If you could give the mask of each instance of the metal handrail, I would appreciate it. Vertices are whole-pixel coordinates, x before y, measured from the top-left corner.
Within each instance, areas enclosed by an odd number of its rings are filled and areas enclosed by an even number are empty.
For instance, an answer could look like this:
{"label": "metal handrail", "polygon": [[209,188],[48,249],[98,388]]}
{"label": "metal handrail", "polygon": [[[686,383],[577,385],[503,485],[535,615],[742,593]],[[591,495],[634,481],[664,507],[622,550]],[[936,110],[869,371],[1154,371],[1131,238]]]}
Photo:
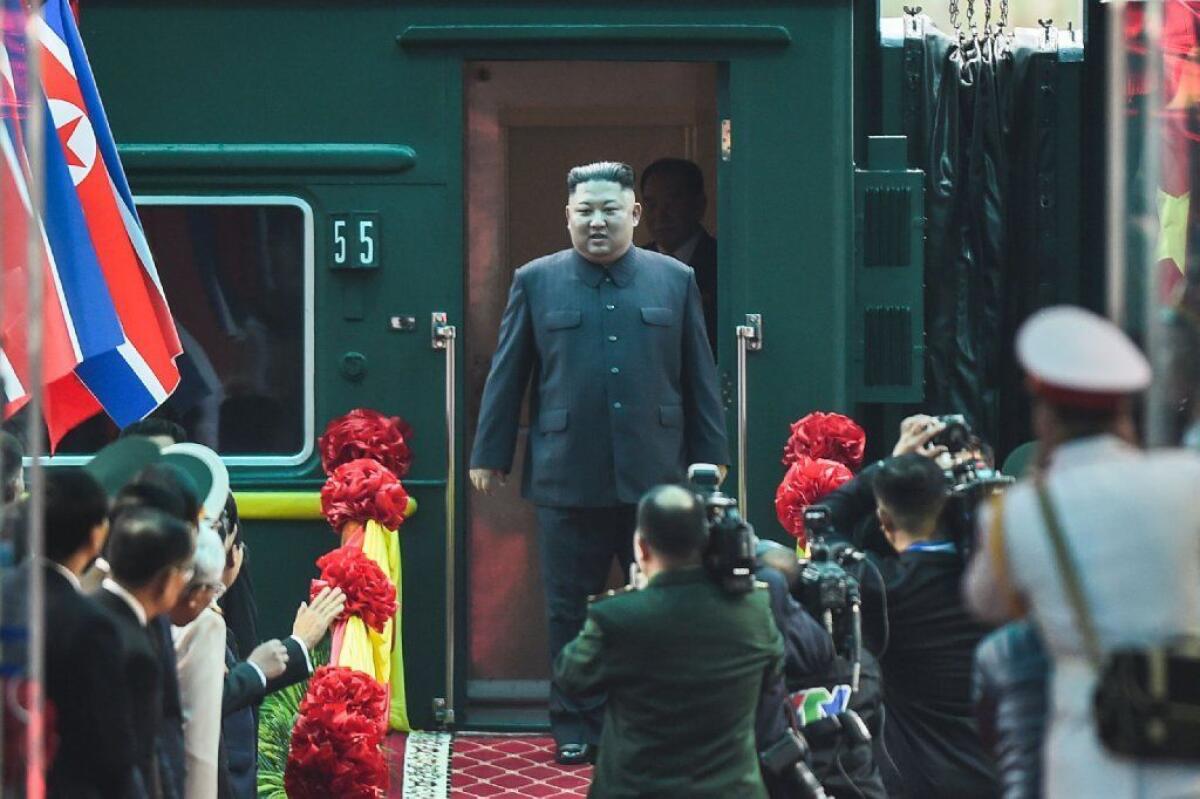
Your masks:
{"label": "metal handrail", "polygon": [[431,345],[433,349],[445,351],[445,411],[447,454],[447,471],[445,497],[446,534],[445,627],[445,697],[435,699],[435,714],[442,727],[453,727],[455,718],[456,620],[456,438],[456,327],[449,324],[446,312],[433,312],[431,324]]}
{"label": "metal handrail", "polygon": [[762,314],[746,314],[746,324],[736,327],[737,345],[737,459],[738,481],[738,501],[743,513],[748,513],[747,480],[747,431],[748,425],[747,352],[762,350]]}

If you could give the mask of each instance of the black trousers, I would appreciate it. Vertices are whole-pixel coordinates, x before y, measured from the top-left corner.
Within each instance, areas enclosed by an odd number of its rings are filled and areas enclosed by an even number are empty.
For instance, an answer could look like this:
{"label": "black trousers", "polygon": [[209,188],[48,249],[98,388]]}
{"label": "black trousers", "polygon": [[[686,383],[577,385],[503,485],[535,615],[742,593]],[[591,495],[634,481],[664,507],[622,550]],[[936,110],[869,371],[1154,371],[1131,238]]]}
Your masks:
{"label": "black trousers", "polygon": [[[563,647],[577,636],[586,618],[588,597],[601,592],[605,587],[614,556],[626,574],[633,559],[633,535],[635,523],[635,505],[622,505],[613,507],[581,508],[537,507],[541,568],[547,606],[550,658],[552,664]],[[550,696],[550,721],[553,736],[557,743],[598,743],[603,722],[604,696],[568,696],[552,681]]]}

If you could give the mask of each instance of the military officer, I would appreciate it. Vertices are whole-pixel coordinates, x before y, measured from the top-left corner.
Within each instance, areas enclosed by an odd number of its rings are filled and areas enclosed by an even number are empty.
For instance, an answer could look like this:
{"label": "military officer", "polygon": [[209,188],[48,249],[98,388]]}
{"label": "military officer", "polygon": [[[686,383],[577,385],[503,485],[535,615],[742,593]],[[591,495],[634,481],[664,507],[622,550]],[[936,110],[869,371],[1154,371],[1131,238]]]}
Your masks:
{"label": "military officer", "polygon": [[[1019,617],[1028,610],[1044,637],[1053,675],[1043,769],[1044,795],[1052,797],[1200,796],[1200,766],[1151,763],[1108,753],[1099,739],[1091,705],[1100,661],[1117,647],[1160,645],[1179,635],[1200,635],[1200,505],[1194,497],[1200,481],[1200,458],[1181,450],[1140,451],[1134,443],[1133,400],[1151,381],[1150,364],[1117,326],[1083,309],[1063,306],[1038,311],[1019,330],[1015,348],[1033,396],[1033,425],[1041,452],[1037,475],[1018,484],[980,517],[981,542],[966,579],[967,601],[979,617],[993,621]],[[1081,590],[1070,590],[1053,540],[1059,537]]]}
{"label": "military officer", "polygon": [[763,685],[782,676],[783,642],[772,616],[765,586],[749,594],[729,595],[706,573],[700,559],[708,536],[703,506],[692,492],[669,484],[651,489],[637,507],[636,560],[647,582],[641,590],[620,592],[591,604],[582,632],[561,651],[554,673],[566,690],[579,693],[607,690],[608,702],[596,770],[589,797],[662,797],[766,799],[755,750],[755,713]]}
{"label": "military officer", "polygon": [[[510,472],[524,394],[531,381],[530,430],[521,492],[537,506],[539,544],[548,611],[551,658],[578,632],[586,612],[586,597],[603,589],[614,555],[625,568],[631,562],[635,502],[653,485],[682,480],[689,462],[728,463],[723,413],[694,270],[672,258],[632,246],[633,231],[640,219],[632,169],[623,163],[601,162],[577,167],[569,171],[566,221],[573,247],[535,260],[516,270],[482,402],[469,476],[477,489],[488,492]],[[600,733],[603,697],[573,698],[552,686],[550,715],[560,763],[588,761]]]}

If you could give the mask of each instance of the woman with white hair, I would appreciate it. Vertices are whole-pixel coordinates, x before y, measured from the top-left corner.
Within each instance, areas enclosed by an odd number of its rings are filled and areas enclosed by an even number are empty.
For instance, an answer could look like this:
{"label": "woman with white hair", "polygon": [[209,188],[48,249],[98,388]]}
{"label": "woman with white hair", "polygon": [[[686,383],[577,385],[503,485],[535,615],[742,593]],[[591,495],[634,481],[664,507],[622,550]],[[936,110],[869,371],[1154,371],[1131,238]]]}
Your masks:
{"label": "woman with white hair", "polygon": [[185,799],[210,799],[217,796],[218,776],[218,754],[220,739],[226,629],[224,618],[216,608],[216,600],[225,589],[222,579],[226,558],[224,546],[218,534],[207,524],[201,523],[194,558],[194,575],[170,614],[175,651],[182,712],[186,769]]}

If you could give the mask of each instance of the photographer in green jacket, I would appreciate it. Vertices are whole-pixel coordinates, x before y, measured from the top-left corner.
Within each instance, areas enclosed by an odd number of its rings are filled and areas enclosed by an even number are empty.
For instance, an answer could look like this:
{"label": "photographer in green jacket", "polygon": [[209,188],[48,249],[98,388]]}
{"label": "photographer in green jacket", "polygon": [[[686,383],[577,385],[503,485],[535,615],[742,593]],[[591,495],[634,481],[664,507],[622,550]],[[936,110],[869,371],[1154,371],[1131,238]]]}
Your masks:
{"label": "photographer in green jacket", "polygon": [[560,687],[576,695],[607,691],[608,701],[591,797],[665,797],[766,799],[755,749],[755,711],[765,681],[779,678],[783,660],[783,642],[773,620],[765,587],[741,595],[726,593],[701,565],[708,534],[703,506],[694,494],[678,486],[659,486],[649,491],[638,504],[634,554],[644,578],[644,587],[616,592],[592,604],[582,631],[560,654],[554,668]]}

